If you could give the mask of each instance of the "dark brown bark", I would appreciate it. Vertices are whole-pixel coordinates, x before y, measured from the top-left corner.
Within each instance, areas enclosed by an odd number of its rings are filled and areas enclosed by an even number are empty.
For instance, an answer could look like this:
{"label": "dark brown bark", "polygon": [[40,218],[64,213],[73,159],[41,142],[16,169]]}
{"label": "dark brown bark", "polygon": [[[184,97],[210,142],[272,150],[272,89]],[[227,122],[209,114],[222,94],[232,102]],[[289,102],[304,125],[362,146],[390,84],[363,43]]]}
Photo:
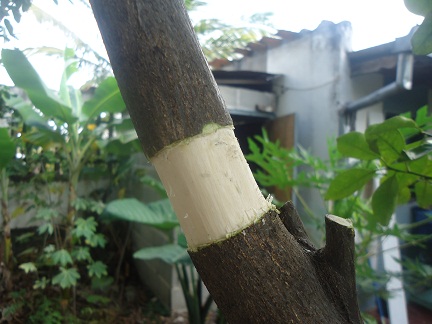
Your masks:
{"label": "dark brown bark", "polygon": [[266,214],[262,220],[235,236],[218,244],[213,244],[196,252],[190,252],[191,258],[215,301],[230,323],[361,323],[361,318],[358,309],[355,284],[354,261],[354,240],[353,229],[326,219],[328,240],[338,244],[328,243],[324,249],[316,250],[307,238],[302,224],[292,204],[288,203],[281,210],[280,215],[273,211]]}
{"label": "dark brown bark", "polygon": [[[324,249],[318,251],[310,242],[294,207],[289,203],[281,211],[279,216],[274,210],[266,214],[263,219],[225,241],[213,244],[190,253],[196,267],[216,302],[230,323],[361,323],[356,300],[354,270],[354,245],[352,228],[327,219],[328,243]],[[140,1],[90,0],[102,34],[122,93],[146,153],[150,157],[166,146],[178,141],[201,133],[203,126],[211,123],[230,125],[231,121],[197,42],[183,6],[183,0],[144,0]]]}
{"label": "dark brown bark", "polygon": [[210,123],[216,123],[223,126],[233,124],[220,95],[218,89],[200,48],[182,1],[152,0],[141,1],[137,0],[108,1],[94,0],[91,4],[105,43],[119,87],[136,129],[146,155],[151,157],[164,147],[178,141],[201,133],[204,126]]}

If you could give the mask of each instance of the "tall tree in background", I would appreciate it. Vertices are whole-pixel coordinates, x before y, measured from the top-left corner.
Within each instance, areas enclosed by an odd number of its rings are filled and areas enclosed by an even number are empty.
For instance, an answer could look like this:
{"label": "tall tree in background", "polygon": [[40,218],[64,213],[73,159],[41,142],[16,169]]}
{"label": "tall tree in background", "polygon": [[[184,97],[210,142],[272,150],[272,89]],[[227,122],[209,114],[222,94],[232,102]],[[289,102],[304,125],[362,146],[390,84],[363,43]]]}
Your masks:
{"label": "tall tree in background", "polygon": [[92,0],[91,4],[105,43],[118,83],[145,152],[159,173],[187,238],[190,254],[198,271],[222,312],[230,323],[302,322],[316,323],[329,321],[333,323],[361,323],[357,303],[354,270],[354,230],[349,222],[334,216],[327,216],[327,246],[317,250],[310,242],[292,205],[288,204],[279,211],[260,193],[234,135],[232,123],[204,57],[182,1],[178,0]]}

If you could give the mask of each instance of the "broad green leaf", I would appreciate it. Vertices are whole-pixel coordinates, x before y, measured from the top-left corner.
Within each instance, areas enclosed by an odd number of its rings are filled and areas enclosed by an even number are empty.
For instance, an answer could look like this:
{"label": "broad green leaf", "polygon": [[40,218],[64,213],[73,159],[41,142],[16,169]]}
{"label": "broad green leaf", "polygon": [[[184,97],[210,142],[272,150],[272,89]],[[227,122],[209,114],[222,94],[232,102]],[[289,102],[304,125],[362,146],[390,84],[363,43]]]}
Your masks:
{"label": "broad green leaf", "polygon": [[49,128],[48,123],[48,118],[46,118],[36,111],[30,103],[24,100],[20,97],[12,97],[6,101],[7,105],[11,107],[19,113],[23,120],[26,125],[45,128]]}
{"label": "broad green leaf", "polygon": [[407,203],[410,201],[411,197],[411,191],[409,187],[402,187],[399,185],[398,197],[397,202],[398,205],[402,205]]}
{"label": "broad green leaf", "polygon": [[115,131],[119,133],[133,131],[131,130],[135,130],[132,120],[129,118],[125,117],[120,120],[117,120],[113,122],[113,126]]}
{"label": "broad green leaf", "polygon": [[95,277],[100,278],[103,276],[105,276],[108,274],[107,269],[107,265],[101,262],[101,261],[97,261],[87,266],[89,276],[91,277]]}
{"label": "broad green leaf", "polygon": [[415,186],[415,190],[416,198],[418,205],[423,208],[426,209],[430,208],[432,205],[432,185],[431,181],[419,181]]}
{"label": "broad green leaf", "polygon": [[40,146],[44,148],[57,147],[65,143],[65,139],[59,132],[46,128],[39,127],[38,128],[26,133],[22,136],[23,140],[34,144]]}
{"label": "broad green leaf", "polygon": [[402,128],[414,128],[418,129],[417,124],[411,119],[400,116],[396,116],[389,119],[379,124],[375,124],[368,127],[365,132],[365,137],[367,142],[369,143],[377,138],[380,134],[385,133],[391,131],[398,130]]}
{"label": "broad green leaf", "polygon": [[397,130],[393,130],[378,134],[376,140],[376,144],[380,154],[383,160],[388,164],[390,164],[400,158],[402,151],[405,147],[405,141],[401,133]]}
{"label": "broad green leaf", "polygon": [[129,221],[137,222],[162,229],[171,229],[178,226],[178,221],[172,208],[168,200],[167,199],[154,202],[146,205],[140,202],[136,199],[131,198],[129,199],[123,199],[115,200],[107,204],[103,216],[107,218]]}
{"label": "broad green leaf", "polygon": [[429,116],[428,107],[426,104],[425,106],[424,106],[416,111],[416,118],[415,120],[417,124],[421,127],[427,127],[428,124],[432,124],[432,116]]}
{"label": "broad green leaf", "polygon": [[63,266],[63,267],[67,265],[68,264],[72,264],[73,262],[72,258],[68,251],[64,249],[60,249],[62,250],[55,251],[52,255],[51,257],[54,263],[55,264]]}
{"label": "broad green leaf", "polygon": [[76,117],[73,116],[71,108],[66,105],[49,90],[46,87],[38,74],[22,52],[18,50],[14,50],[2,49],[2,61],[9,75],[17,87],[24,89],[32,102],[45,116],[57,118],[64,122],[70,124],[76,121]]}
{"label": "broad green leaf", "polygon": [[411,160],[416,160],[426,155],[430,155],[432,152],[432,141],[428,141],[413,149],[404,151],[407,157]]}
{"label": "broad green leaf", "polygon": [[186,249],[174,244],[168,244],[162,246],[143,248],[133,254],[133,257],[138,259],[147,260],[160,259],[169,264],[173,264],[178,263],[187,262],[189,258],[188,254]]}
{"label": "broad green leaf", "polygon": [[[70,94],[69,88],[67,83],[69,79],[72,75],[78,71],[78,67],[79,61],[75,59],[75,55],[74,50],[70,48],[66,48],[63,53],[64,59],[65,64],[61,80],[60,87],[60,92],[59,94],[61,99],[70,107],[72,107],[71,99]],[[76,116],[80,116],[77,113]]]}
{"label": "broad green leaf", "polygon": [[76,268],[65,268],[61,267],[60,269],[60,273],[53,277],[52,282],[54,285],[58,285],[62,288],[64,289],[72,287],[76,285],[77,284],[77,280],[80,278],[80,274],[78,272]]}
{"label": "broad green leaf", "polygon": [[36,265],[32,262],[28,262],[20,265],[19,266],[20,269],[24,270],[24,271],[26,274],[32,272],[37,272],[37,270]]}
{"label": "broad green leaf", "polygon": [[372,208],[377,222],[382,225],[387,226],[395,209],[397,204],[399,188],[398,182],[396,177],[392,176],[387,179],[383,182],[380,185],[374,193],[372,197]]}
{"label": "broad green leaf", "polygon": [[400,187],[408,187],[415,183],[419,178],[419,176],[407,173],[397,172],[395,174],[397,178],[399,186]]}
{"label": "broad green leaf", "polygon": [[344,198],[348,196],[361,189],[366,183],[372,179],[375,174],[375,170],[365,169],[351,169],[340,173],[333,179],[325,196],[325,200],[336,200]]}
{"label": "broad green leaf", "polygon": [[432,12],[430,12],[425,18],[421,25],[418,28],[414,34],[411,40],[412,47],[413,49],[413,53],[417,55],[427,55],[432,53]]}
{"label": "broad green leaf", "polygon": [[9,131],[8,128],[2,127],[0,127],[0,153],[1,151],[0,158],[0,170],[7,166],[13,159],[15,155],[16,151],[16,149],[15,145],[13,141],[9,135]]}
{"label": "broad green leaf", "polygon": [[430,0],[404,0],[405,6],[406,6],[408,10],[417,15],[425,16],[430,12],[432,11],[432,1]]}
{"label": "broad green leaf", "polygon": [[351,132],[341,136],[337,140],[337,147],[340,152],[345,156],[359,159],[364,160],[371,160],[379,158],[379,155],[374,152],[370,150],[368,143],[366,141],[364,134],[357,132]]}
{"label": "broad green leaf", "polygon": [[125,104],[121,95],[118,87],[117,82],[114,77],[108,77],[99,85],[94,94],[93,98],[85,102],[82,109],[83,114],[89,119],[98,115],[103,112],[107,112],[111,113],[122,112],[125,108]]}

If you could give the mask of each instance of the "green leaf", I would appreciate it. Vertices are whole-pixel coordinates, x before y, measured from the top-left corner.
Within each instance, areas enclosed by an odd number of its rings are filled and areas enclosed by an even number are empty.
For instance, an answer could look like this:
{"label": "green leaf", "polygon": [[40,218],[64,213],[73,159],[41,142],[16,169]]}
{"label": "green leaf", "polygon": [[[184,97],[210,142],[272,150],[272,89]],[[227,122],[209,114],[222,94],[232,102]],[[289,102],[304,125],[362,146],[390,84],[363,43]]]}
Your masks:
{"label": "green leaf", "polygon": [[404,0],[405,6],[406,6],[408,10],[417,15],[425,16],[430,12],[432,11],[432,1],[428,0]]}
{"label": "green leaf", "polygon": [[88,240],[95,234],[97,226],[97,222],[95,221],[94,217],[91,216],[86,219],[82,218],[80,218],[76,219],[75,223],[75,227],[72,232],[75,237],[80,238],[78,237],[83,237]]}
{"label": "green leaf", "polygon": [[59,215],[59,214],[58,210],[51,208],[39,208],[36,213],[35,218],[37,219],[49,221],[58,217]]}
{"label": "green leaf", "polygon": [[418,205],[422,208],[427,209],[431,207],[432,205],[432,183],[429,181],[419,181],[415,186],[415,190],[416,198]]}
{"label": "green leaf", "polygon": [[101,261],[97,261],[87,266],[89,276],[91,277],[95,277],[100,278],[107,275],[107,265],[101,262]]}
{"label": "green leaf", "polygon": [[75,248],[71,253],[72,258],[78,261],[90,261],[92,260],[90,252],[88,247],[80,247],[82,246]]}
{"label": "green leaf", "polygon": [[48,119],[41,115],[41,113],[38,113],[28,101],[23,100],[23,98],[19,96],[15,97],[11,97],[10,99],[6,100],[6,104],[11,107],[19,113],[23,120],[26,125],[45,128],[48,129],[49,127],[48,123]]}
{"label": "green leaf", "polygon": [[103,234],[99,233],[91,236],[85,240],[86,244],[87,244],[92,247],[98,247],[104,248],[106,244],[106,240]]}
{"label": "green leaf", "polygon": [[52,244],[47,245],[44,249],[43,248],[44,253],[49,254],[53,253],[55,250],[55,246]]}
{"label": "green leaf", "polygon": [[379,158],[379,155],[374,152],[370,150],[368,143],[366,141],[364,134],[357,132],[351,132],[341,136],[337,140],[337,147],[340,152],[345,156],[355,158],[362,160],[371,160]]}
{"label": "green leaf", "polygon": [[117,82],[114,77],[108,77],[99,85],[94,94],[93,98],[85,102],[82,109],[83,114],[89,119],[103,112],[107,112],[111,113],[122,112],[125,108],[125,104],[121,95],[118,87]]}
{"label": "green leaf", "polygon": [[399,205],[405,204],[409,202],[411,198],[411,191],[409,187],[402,187],[402,189],[399,185],[397,204],[401,204]]}
{"label": "green leaf", "polygon": [[38,129],[33,130],[24,134],[22,138],[25,141],[27,141],[44,148],[57,147],[64,143],[65,143],[65,138],[58,132],[48,128],[38,127]]}
{"label": "green leaf", "polygon": [[77,120],[72,114],[72,109],[63,103],[49,90],[48,90],[38,74],[22,52],[18,50],[14,50],[2,49],[2,61],[9,75],[17,87],[24,89],[34,105],[48,117],[55,117],[66,123],[70,124]]}
{"label": "green leaf", "polygon": [[425,18],[421,25],[418,28],[412,37],[411,42],[414,54],[419,55],[427,55],[432,53],[432,12],[430,12]]}
{"label": "green leaf", "polygon": [[411,160],[416,160],[426,155],[430,155],[432,152],[432,142],[430,141],[428,141],[410,150],[406,150],[404,151],[407,157]]}
{"label": "green leaf", "polygon": [[123,140],[119,139],[110,140],[106,146],[105,147],[106,152],[114,154],[118,156],[124,156],[124,157],[133,155],[134,153],[141,152],[142,150],[139,141],[136,136],[136,139],[132,141],[127,142],[123,142],[121,141]]}
{"label": "green leaf", "polygon": [[45,223],[41,225],[40,225],[37,230],[39,235],[43,235],[41,234],[47,233],[51,235],[54,233],[54,228],[52,224],[50,223]]}
{"label": "green leaf", "polygon": [[45,289],[48,285],[50,282],[50,280],[45,277],[43,277],[40,279],[35,281],[35,284],[33,285],[33,289]]}
{"label": "green leaf", "polygon": [[1,127],[0,130],[0,153],[1,151],[0,158],[0,170],[7,166],[13,159],[15,155],[16,151],[16,148],[14,143],[9,134],[8,128],[5,128]]}
{"label": "green leaf", "polygon": [[426,127],[428,124],[432,124],[432,117],[430,116],[429,115],[428,108],[427,104],[416,111],[416,118],[415,120],[417,124],[421,127]]}
{"label": "green leaf", "polygon": [[12,37],[16,38],[15,34],[14,33],[13,27],[9,20],[8,19],[4,19],[4,23],[8,32]]}
{"label": "green leaf", "polygon": [[77,280],[80,278],[80,274],[78,272],[76,268],[69,268],[69,269],[61,267],[60,269],[60,273],[53,277],[52,282],[54,285],[58,285],[62,288],[64,289],[72,287],[76,285],[77,284]]}
{"label": "green leaf", "polygon": [[369,143],[377,138],[380,134],[385,133],[391,131],[398,130],[402,128],[413,128],[418,129],[417,124],[411,119],[404,117],[400,116],[396,116],[389,119],[379,124],[375,124],[368,127],[365,132],[365,137],[367,142]]}
{"label": "green leaf", "polygon": [[190,259],[186,250],[186,249],[174,244],[169,244],[167,245],[152,247],[144,248],[134,253],[133,257],[138,259],[147,260],[160,259],[169,264],[172,264],[186,262]]}
{"label": "green leaf", "polygon": [[28,262],[20,265],[19,266],[20,269],[25,270],[23,271],[27,274],[31,272],[37,272],[37,270],[36,265],[32,262]]}
{"label": "green leaf", "polygon": [[399,159],[401,156],[402,151],[405,147],[405,141],[401,133],[397,130],[390,131],[384,132],[377,135],[376,142],[377,147],[382,158],[388,165],[395,161]]}
{"label": "green leaf", "polygon": [[336,200],[344,198],[351,195],[355,192],[359,190],[369,181],[373,178],[375,174],[375,170],[366,169],[362,169],[350,169],[340,173],[333,179],[325,196],[325,200]]}
{"label": "green leaf", "polygon": [[71,256],[67,250],[63,249],[56,251],[53,253],[51,257],[54,263],[55,264],[63,266],[63,267],[67,265],[68,264],[73,264],[73,261]]}
{"label": "green leaf", "polygon": [[168,199],[157,201],[146,205],[140,202],[136,199],[130,198],[132,199],[125,199],[115,200],[107,204],[103,216],[107,218],[129,221],[137,222],[162,229],[171,229],[178,226],[178,221]]}
{"label": "green leaf", "polygon": [[380,185],[374,193],[372,197],[372,208],[377,222],[382,225],[387,226],[396,207],[398,197],[399,187],[398,182],[396,176],[391,176],[383,182]]}

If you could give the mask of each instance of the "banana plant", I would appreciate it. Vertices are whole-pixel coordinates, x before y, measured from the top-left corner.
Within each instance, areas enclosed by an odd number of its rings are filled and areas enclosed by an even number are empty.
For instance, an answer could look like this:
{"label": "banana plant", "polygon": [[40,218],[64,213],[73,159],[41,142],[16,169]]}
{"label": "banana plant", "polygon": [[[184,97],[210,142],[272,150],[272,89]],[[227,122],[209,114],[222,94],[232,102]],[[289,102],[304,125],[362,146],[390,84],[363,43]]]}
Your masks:
{"label": "banana plant", "polygon": [[108,127],[113,125],[108,123],[98,123],[102,113],[119,113],[124,111],[125,107],[115,79],[110,77],[101,82],[90,99],[84,101],[81,91],[70,86],[69,81],[72,75],[77,72],[79,63],[72,49],[67,48],[64,52],[64,70],[58,92],[48,89],[25,55],[19,50],[2,49],[2,60],[8,74],[17,87],[25,91],[31,103],[21,98],[14,97],[8,104],[20,114],[29,131],[23,134],[23,140],[39,146],[46,150],[54,149],[60,151],[66,161],[64,170],[67,175],[69,191],[67,216],[65,220],[66,230],[66,247],[70,248],[72,241],[70,236],[76,216],[76,211],[73,203],[77,197],[77,187],[80,175],[85,165],[93,154],[106,146],[109,139],[105,139]]}

